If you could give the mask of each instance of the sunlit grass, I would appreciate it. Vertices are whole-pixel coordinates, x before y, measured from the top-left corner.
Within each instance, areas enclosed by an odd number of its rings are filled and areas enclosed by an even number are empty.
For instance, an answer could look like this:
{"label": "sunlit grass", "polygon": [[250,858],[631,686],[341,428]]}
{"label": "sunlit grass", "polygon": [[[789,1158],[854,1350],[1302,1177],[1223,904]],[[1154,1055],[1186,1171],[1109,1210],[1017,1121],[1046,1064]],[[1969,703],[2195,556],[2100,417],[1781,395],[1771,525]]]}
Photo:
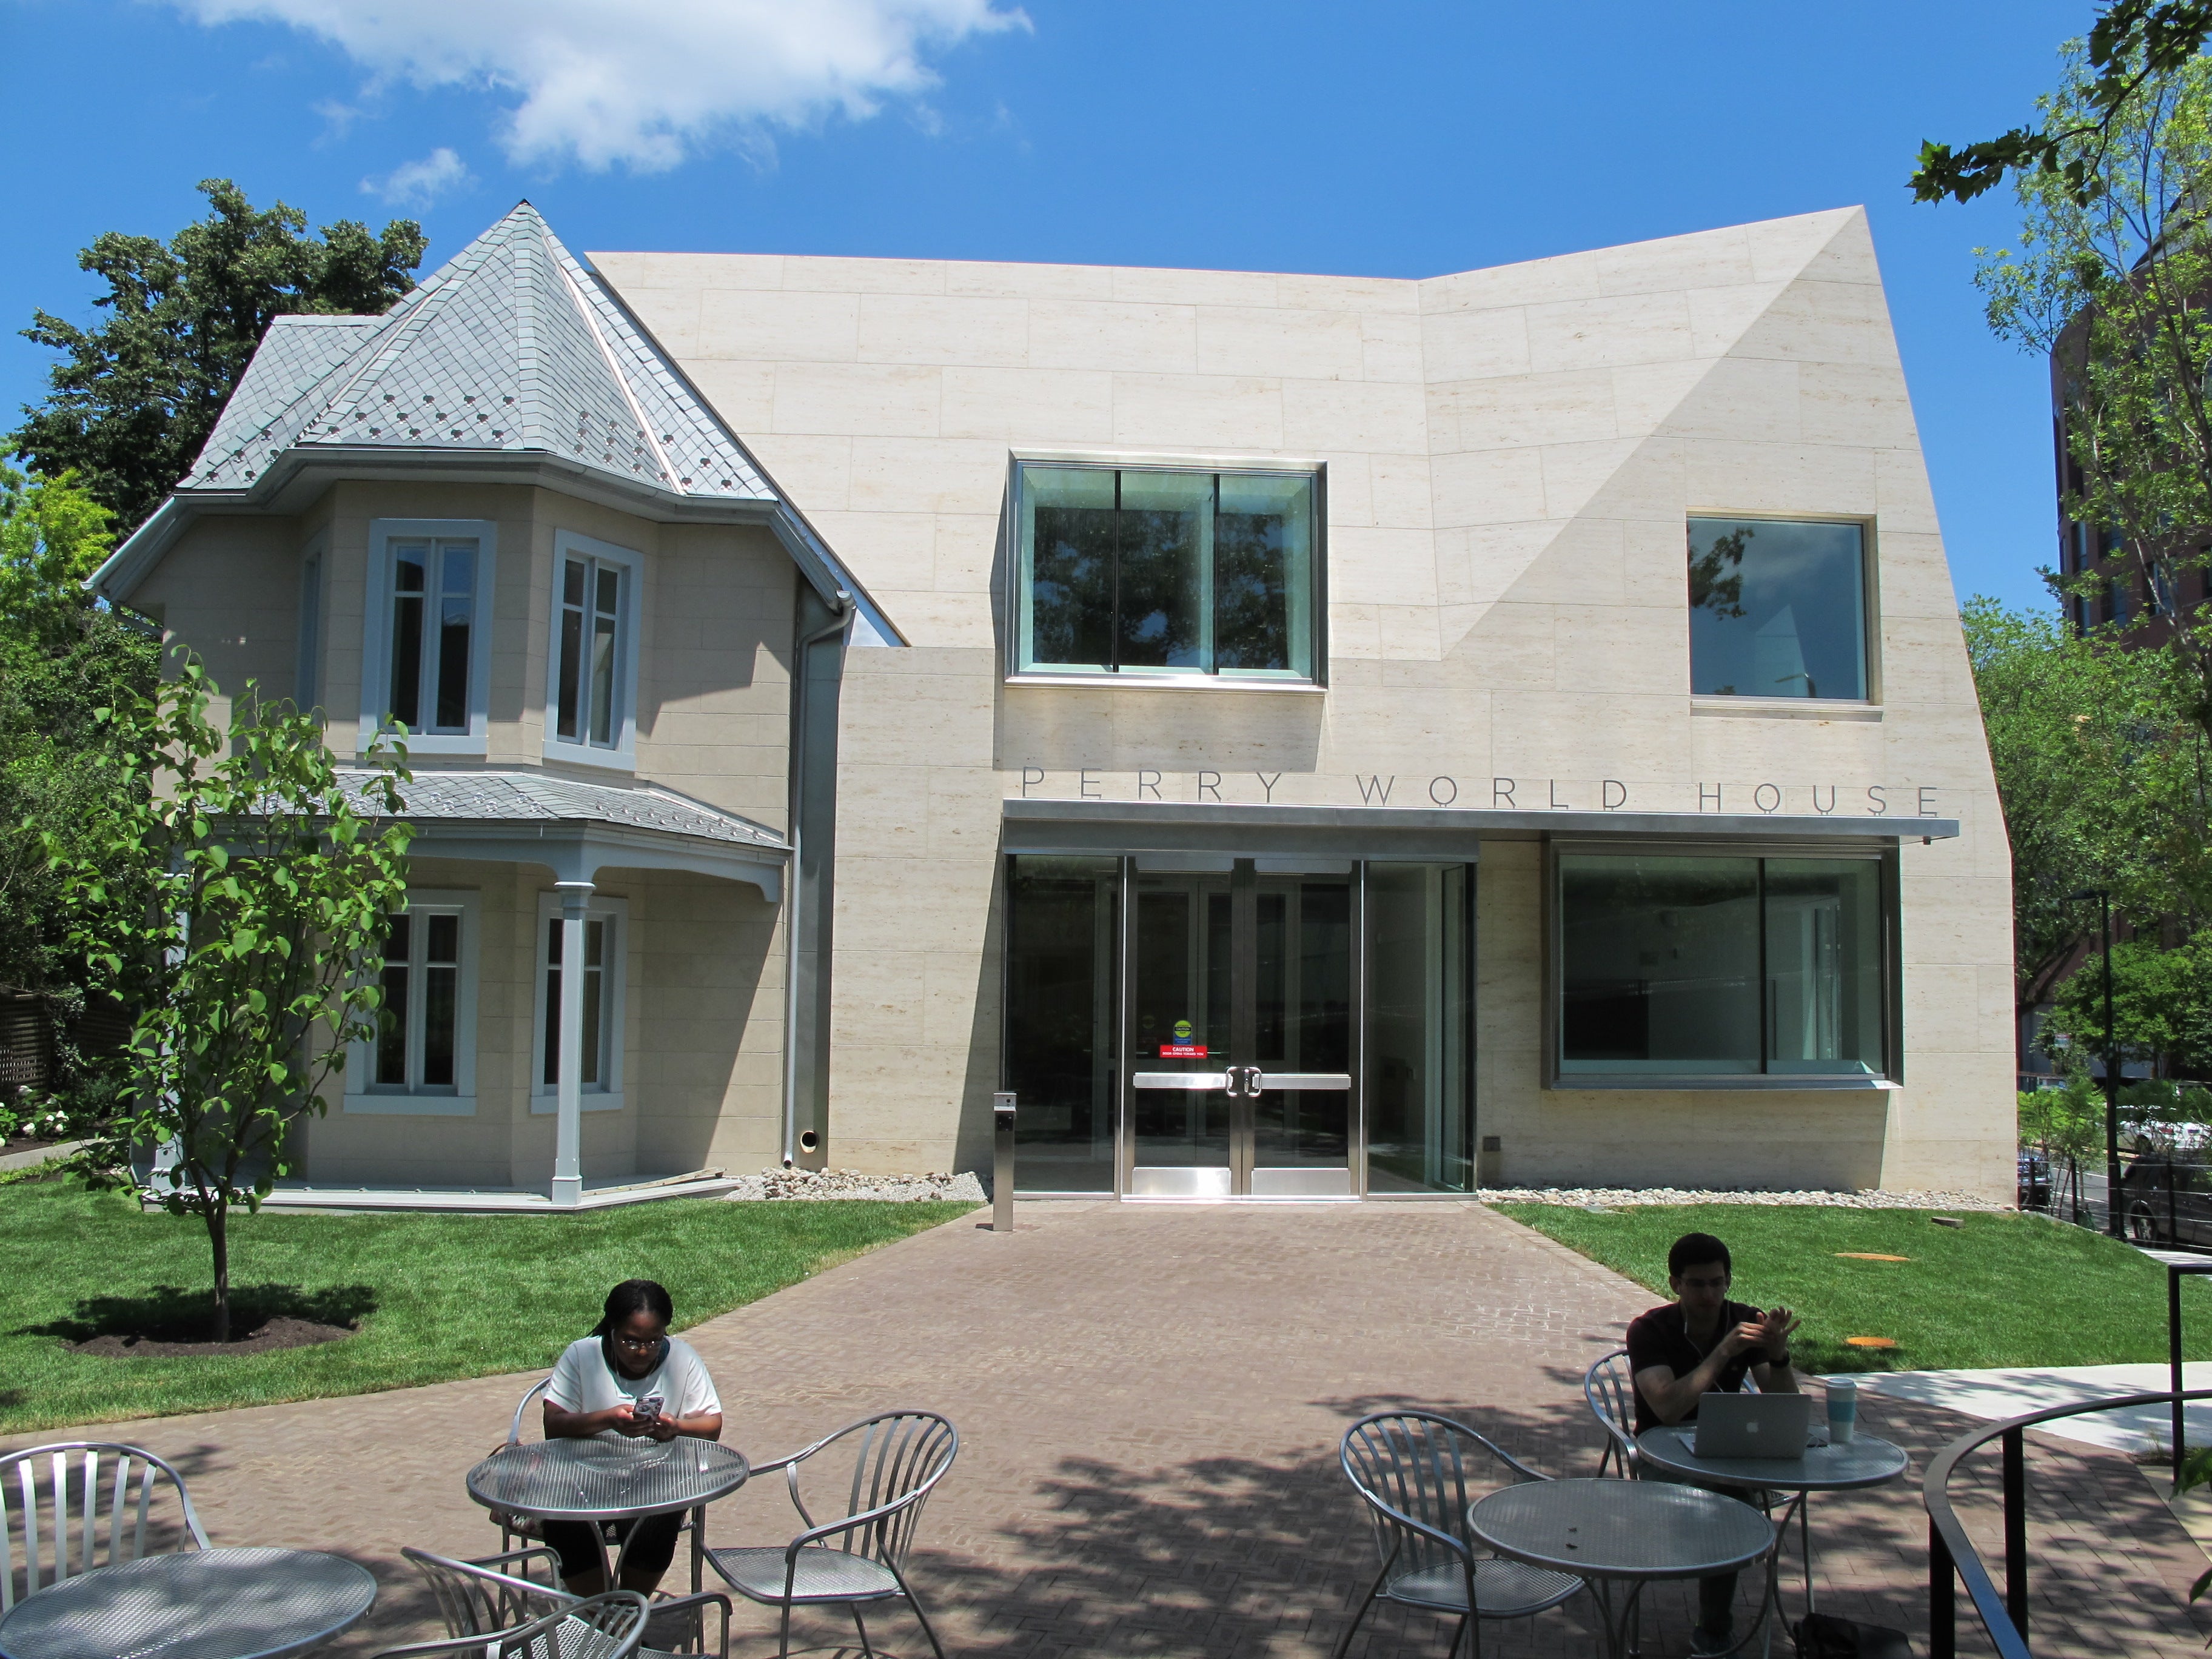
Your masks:
{"label": "sunlit grass", "polygon": [[[1930,1212],[1736,1205],[1632,1206],[1605,1214],[1569,1206],[1514,1203],[1494,1207],[1654,1291],[1656,1301],[1668,1298],[1666,1255],[1682,1233],[1708,1231],[1728,1243],[1735,1261],[1734,1298],[1757,1305],[1787,1304],[1804,1321],[1792,1349],[1798,1367],[1813,1372],[2063,1365],[2162,1361],[2167,1357],[2166,1273],[2161,1264],[2104,1235],[2031,1215],[1958,1212],[1959,1229],[1933,1224]],[[2197,1279],[2185,1284],[2184,1321],[2188,1356],[2212,1358],[2212,1291]],[[1844,1340],[1853,1334],[1895,1340],[1895,1350],[1851,1348]],[[1903,1263],[1853,1259],[1845,1252],[1907,1256]]]}
{"label": "sunlit grass", "polygon": [[563,1346],[595,1323],[607,1287],[627,1277],[656,1278],[671,1289],[680,1328],[755,1300],[857,1254],[942,1223],[974,1206],[954,1202],[669,1200],[562,1216],[266,1213],[234,1218],[230,1228],[233,1295],[240,1304],[358,1319],[358,1334],[338,1342],[240,1357],[108,1358],[70,1352],[70,1338],[199,1303],[210,1284],[207,1236],[198,1221],[142,1212],[128,1197],[88,1194],[65,1179],[50,1178],[0,1187],[0,1432],[386,1389],[548,1365]]}

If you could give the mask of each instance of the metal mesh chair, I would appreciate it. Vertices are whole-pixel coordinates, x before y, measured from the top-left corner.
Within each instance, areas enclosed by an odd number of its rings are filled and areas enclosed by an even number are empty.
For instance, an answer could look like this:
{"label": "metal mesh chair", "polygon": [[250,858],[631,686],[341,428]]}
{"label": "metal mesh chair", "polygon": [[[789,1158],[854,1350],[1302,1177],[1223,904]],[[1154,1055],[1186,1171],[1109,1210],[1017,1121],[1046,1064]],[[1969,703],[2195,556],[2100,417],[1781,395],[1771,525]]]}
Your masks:
{"label": "metal mesh chair", "polygon": [[1350,1426],[1342,1440],[1340,1456],[1346,1476],[1368,1507],[1382,1565],[1334,1650],[1342,1659],[1366,1613],[1377,1598],[1459,1618],[1446,1656],[1457,1655],[1462,1638],[1472,1630],[1471,1654],[1480,1654],[1480,1621],[1529,1617],[1559,1605],[1584,1589],[1580,1578],[1488,1555],[1478,1556],[1467,1532],[1468,1505],[1497,1484],[1475,1478],[1469,1467],[1479,1451],[1506,1467],[1513,1477],[1504,1484],[1547,1480],[1471,1429],[1438,1415],[1415,1411],[1371,1414]]}
{"label": "metal mesh chair", "polygon": [[1612,1470],[1625,1478],[1635,1478],[1641,1455],[1634,1437],[1634,1384],[1626,1349],[1609,1353],[1593,1364],[1586,1372],[1584,1384],[1585,1399],[1607,1437],[1596,1474],[1601,1479]]}
{"label": "metal mesh chair", "polygon": [[584,1600],[562,1596],[562,1604],[536,1618],[499,1631],[476,1632],[383,1650],[375,1659],[427,1659],[438,1655],[471,1656],[472,1659],[636,1659],[647,1617],[647,1601],[635,1592],[615,1591]]}
{"label": "metal mesh chair", "polygon": [[[450,1636],[486,1635],[536,1619],[579,1600],[559,1587],[557,1553],[543,1547],[463,1561],[405,1547],[401,1553],[429,1582]],[[651,1613],[641,1657],[706,1652],[705,1612],[710,1605],[720,1611],[720,1638],[714,1650],[727,1659],[732,1604],[726,1595],[713,1591],[649,1600]]]}
{"label": "metal mesh chair", "polygon": [[[806,1528],[784,1547],[708,1549],[707,1557],[720,1577],[749,1601],[781,1608],[779,1659],[788,1659],[792,1610],[796,1607],[842,1605],[850,1612],[866,1655],[874,1655],[860,1610],[867,1602],[902,1600],[912,1608],[938,1659],[945,1653],[903,1571],[928,1495],[957,1455],[958,1434],[948,1419],[931,1411],[893,1411],[877,1414],[840,1430],[787,1457],[753,1466],[756,1475],[782,1468],[793,1504]],[[843,1507],[840,1517],[817,1524],[801,1485],[817,1486],[817,1504],[835,1501]]]}
{"label": "metal mesh chair", "polygon": [[[119,1443],[70,1442],[42,1445],[0,1456],[0,1613],[23,1596],[94,1567],[183,1549],[211,1547],[197,1516],[180,1474],[167,1462],[143,1449]],[[165,1487],[174,1491],[176,1515],[172,1519],[157,1497]]]}
{"label": "metal mesh chair", "polygon": [[550,1375],[532,1386],[519,1401],[511,1421],[507,1443],[512,1445],[520,1443],[526,1414],[531,1403],[543,1396],[550,1386],[553,1377]]}

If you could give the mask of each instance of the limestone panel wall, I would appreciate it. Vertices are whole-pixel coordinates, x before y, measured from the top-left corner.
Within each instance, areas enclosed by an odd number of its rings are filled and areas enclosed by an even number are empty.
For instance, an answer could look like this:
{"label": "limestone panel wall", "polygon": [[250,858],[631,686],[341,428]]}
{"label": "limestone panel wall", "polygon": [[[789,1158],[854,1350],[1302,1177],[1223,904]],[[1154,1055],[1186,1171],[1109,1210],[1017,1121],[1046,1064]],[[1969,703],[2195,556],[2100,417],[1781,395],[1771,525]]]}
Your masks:
{"label": "limestone panel wall", "polygon": [[[1850,209],[1425,281],[748,256],[602,254],[595,260],[884,605],[913,649],[854,653],[844,703],[831,1157],[873,1168],[981,1157],[981,1118],[997,1062],[996,814],[1007,796],[1558,809],[1562,835],[1601,829],[1604,810],[1955,817],[1959,839],[1902,849],[1904,1086],[1866,1093],[1545,1091],[1540,1085],[1540,848],[1505,843],[1485,849],[1481,1129],[1504,1137],[1508,1179],[1608,1179],[1651,1171],[1655,1148],[1757,1141],[1765,1180],[2010,1188],[2009,868],[1942,545],[1864,215]],[[1324,467],[1329,589],[1327,692],[1007,686],[1002,667],[1006,485],[1013,451],[1055,449],[1109,458],[1282,457]],[[1874,554],[1872,699],[1861,708],[1690,696],[1683,524],[1690,514],[1847,517],[1866,525]]]}

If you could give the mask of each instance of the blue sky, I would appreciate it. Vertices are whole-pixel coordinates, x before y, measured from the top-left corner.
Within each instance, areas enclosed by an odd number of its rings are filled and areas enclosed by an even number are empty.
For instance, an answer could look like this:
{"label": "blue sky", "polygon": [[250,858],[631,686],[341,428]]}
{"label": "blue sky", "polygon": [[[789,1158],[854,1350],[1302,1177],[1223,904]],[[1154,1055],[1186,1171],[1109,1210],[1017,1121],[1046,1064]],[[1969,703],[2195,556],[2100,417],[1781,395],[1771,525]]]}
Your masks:
{"label": "blue sky", "polygon": [[2087,2],[1840,7],[1431,4],[1089,3],[999,0],[0,0],[0,143],[18,187],[0,288],[0,419],[40,393],[49,355],[16,336],[35,307],[88,320],[92,290],[74,255],[104,229],[167,235],[196,213],[201,177],[234,176],[258,204],[282,197],[313,219],[421,217],[435,264],[526,194],[572,246],[1117,263],[1420,276],[1856,203],[1869,209],[1959,589],[2037,605],[2053,544],[2051,447],[2043,365],[1987,334],[1972,280],[1975,246],[2006,242],[2015,222],[2008,198],[1939,209],[1912,205],[1902,185],[1921,137],[1983,137],[2022,119],[2056,74],[2057,44],[2091,21]]}

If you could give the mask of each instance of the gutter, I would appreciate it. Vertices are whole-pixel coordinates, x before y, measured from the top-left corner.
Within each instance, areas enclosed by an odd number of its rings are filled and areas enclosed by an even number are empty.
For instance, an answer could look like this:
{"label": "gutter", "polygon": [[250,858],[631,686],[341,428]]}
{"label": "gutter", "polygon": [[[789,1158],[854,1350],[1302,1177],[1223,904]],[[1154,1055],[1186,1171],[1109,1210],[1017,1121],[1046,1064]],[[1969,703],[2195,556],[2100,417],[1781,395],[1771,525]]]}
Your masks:
{"label": "gutter", "polygon": [[848,632],[860,613],[850,592],[840,587],[832,601],[833,616],[828,624],[799,639],[793,655],[795,680],[793,725],[790,744],[790,813],[786,840],[790,848],[786,887],[786,1006],[784,1048],[782,1164],[787,1169],[796,1164],[799,995],[799,902],[802,883],[801,848],[805,796],[810,653],[814,645]]}

